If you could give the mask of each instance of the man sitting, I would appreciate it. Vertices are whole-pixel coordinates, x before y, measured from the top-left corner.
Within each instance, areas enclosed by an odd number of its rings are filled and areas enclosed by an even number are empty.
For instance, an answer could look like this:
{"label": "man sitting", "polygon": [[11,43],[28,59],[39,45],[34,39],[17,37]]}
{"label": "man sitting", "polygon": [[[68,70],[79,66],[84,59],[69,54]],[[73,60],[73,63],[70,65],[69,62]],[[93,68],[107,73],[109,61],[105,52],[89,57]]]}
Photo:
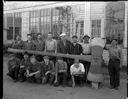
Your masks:
{"label": "man sitting", "polygon": [[41,83],[41,70],[40,72],[41,68],[40,63],[36,61],[35,55],[34,57],[33,55],[30,59],[30,64],[28,68],[27,69],[26,76],[28,81],[33,82]]}
{"label": "man sitting", "polygon": [[61,79],[62,79],[62,83],[64,88],[66,84],[67,74],[67,63],[63,61],[64,60],[60,57],[59,57],[55,65],[55,82],[54,82],[56,87],[57,86],[60,84]]}
{"label": "man sitting", "polygon": [[24,58],[22,60],[20,64],[20,69],[19,73],[20,81],[22,82],[26,80],[25,74],[27,69],[30,64],[30,61],[29,56],[27,52],[24,53]]}
{"label": "man sitting", "polygon": [[84,79],[84,75],[85,71],[84,66],[83,64],[79,62],[79,59],[75,59],[75,62],[72,66],[71,64],[70,71],[72,79],[72,83],[73,81],[72,86],[73,87],[75,87],[76,84],[75,83],[76,80],[79,80],[81,85],[83,84]]}
{"label": "man sitting", "polygon": [[14,80],[14,82],[18,81],[18,76],[20,67],[20,63],[19,59],[16,58],[14,54],[11,54],[10,56],[10,60],[8,62],[8,71],[10,71],[6,74],[9,76]]}
{"label": "man sitting", "polygon": [[42,81],[43,85],[44,84],[48,82],[51,84],[53,83],[54,78],[55,74],[54,69],[54,63],[51,61],[50,61],[48,56],[44,56],[43,58],[44,60],[45,61],[41,62],[41,67]]}

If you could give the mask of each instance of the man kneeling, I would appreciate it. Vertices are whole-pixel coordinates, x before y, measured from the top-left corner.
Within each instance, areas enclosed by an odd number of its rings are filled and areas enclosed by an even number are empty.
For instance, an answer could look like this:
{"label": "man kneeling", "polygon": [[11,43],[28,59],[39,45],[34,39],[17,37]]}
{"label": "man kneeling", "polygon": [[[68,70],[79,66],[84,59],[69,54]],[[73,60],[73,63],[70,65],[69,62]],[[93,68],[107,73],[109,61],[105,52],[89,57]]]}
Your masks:
{"label": "man kneeling", "polygon": [[79,59],[75,59],[75,62],[72,66],[71,64],[70,71],[72,79],[72,87],[75,87],[76,83],[76,81],[78,81],[79,79],[81,86],[83,84],[84,78],[84,71],[85,73],[84,65],[83,64],[79,62]]}
{"label": "man kneeling", "polygon": [[30,59],[30,64],[27,69],[27,73],[26,76],[28,81],[33,82],[41,83],[41,67],[39,62],[37,62],[35,56],[32,56]]}
{"label": "man kneeling", "polygon": [[55,83],[54,81],[55,86],[58,86],[61,82],[59,81],[63,81],[62,82],[63,87],[65,87],[67,78],[67,63],[63,61],[64,60],[60,57],[59,57],[55,65]]}
{"label": "man kneeling", "polygon": [[48,83],[50,83],[52,86],[55,75],[54,68],[54,63],[51,61],[50,61],[48,56],[44,56],[43,58],[44,60],[45,61],[41,62],[41,68],[42,74],[41,72],[42,76],[42,82],[43,84]]}

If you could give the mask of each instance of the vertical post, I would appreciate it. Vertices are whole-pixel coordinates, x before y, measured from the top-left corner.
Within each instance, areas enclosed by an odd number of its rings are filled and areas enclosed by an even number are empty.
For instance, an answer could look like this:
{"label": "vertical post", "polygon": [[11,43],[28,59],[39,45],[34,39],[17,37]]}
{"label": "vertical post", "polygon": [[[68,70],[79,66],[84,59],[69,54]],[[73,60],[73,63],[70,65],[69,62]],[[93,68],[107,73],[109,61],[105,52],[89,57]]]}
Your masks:
{"label": "vertical post", "polygon": [[104,12],[103,17],[101,20],[101,38],[104,38],[105,36],[105,27],[106,21],[105,23],[106,19],[105,21],[106,17],[105,19],[106,15],[105,11],[106,5],[106,1],[104,4],[103,14]]}
{"label": "vertical post", "polygon": [[127,27],[128,23],[128,13],[127,15],[128,11],[128,8],[127,10],[128,6],[128,2],[124,2],[125,4],[125,17],[124,21],[125,19],[124,23],[125,21],[124,25],[125,23],[125,28],[123,41],[124,48],[127,48],[127,33],[128,29],[127,31],[128,25]]}
{"label": "vertical post", "polygon": [[15,40],[15,13],[13,13],[13,40]]}
{"label": "vertical post", "polygon": [[91,37],[91,28],[90,15],[90,4],[92,3],[88,2],[85,2],[85,14],[84,27],[84,36],[86,34]]}
{"label": "vertical post", "polygon": [[52,20],[53,22],[52,17],[52,8],[50,8],[50,15],[51,21],[50,28],[50,32],[52,32]]}

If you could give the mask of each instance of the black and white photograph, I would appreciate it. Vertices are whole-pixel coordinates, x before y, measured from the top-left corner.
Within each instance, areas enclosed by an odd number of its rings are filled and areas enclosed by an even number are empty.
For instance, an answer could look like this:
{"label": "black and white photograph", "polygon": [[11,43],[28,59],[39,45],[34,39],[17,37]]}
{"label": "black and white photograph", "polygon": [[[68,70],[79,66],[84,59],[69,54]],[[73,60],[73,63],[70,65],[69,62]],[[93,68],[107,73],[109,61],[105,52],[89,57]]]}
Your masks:
{"label": "black and white photograph", "polygon": [[127,45],[128,23],[128,0],[124,1],[58,1],[3,1],[3,99],[127,99],[127,86],[128,82],[127,71]]}

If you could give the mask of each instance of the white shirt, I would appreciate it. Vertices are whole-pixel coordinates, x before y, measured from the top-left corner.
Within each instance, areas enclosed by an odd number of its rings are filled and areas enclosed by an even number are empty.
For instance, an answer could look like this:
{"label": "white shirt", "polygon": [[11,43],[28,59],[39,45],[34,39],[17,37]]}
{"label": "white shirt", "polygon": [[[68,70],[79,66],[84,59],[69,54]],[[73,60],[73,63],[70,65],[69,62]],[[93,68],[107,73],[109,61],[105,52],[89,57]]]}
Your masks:
{"label": "white shirt", "polygon": [[75,64],[71,65],[70,70],[71,76],[73,72],[77,73],[81,71],[81,72],[85,72],[84,65],[81,63],[79,63],[79,67],[77,68],[73,65]]}
{"label": "white shirt", "polygon": [[89,54],[90,52],[90,43],[84,43],[82,44],[83,50],[84,55],[85,54]]}
{"label": "white shirt", "polygon": [[52,39],[50,42],[50,40],[46,40],[45,44],[46,48],[45,46],[46,50],[55,50],[57,46],[57,44],[56,40]]}

